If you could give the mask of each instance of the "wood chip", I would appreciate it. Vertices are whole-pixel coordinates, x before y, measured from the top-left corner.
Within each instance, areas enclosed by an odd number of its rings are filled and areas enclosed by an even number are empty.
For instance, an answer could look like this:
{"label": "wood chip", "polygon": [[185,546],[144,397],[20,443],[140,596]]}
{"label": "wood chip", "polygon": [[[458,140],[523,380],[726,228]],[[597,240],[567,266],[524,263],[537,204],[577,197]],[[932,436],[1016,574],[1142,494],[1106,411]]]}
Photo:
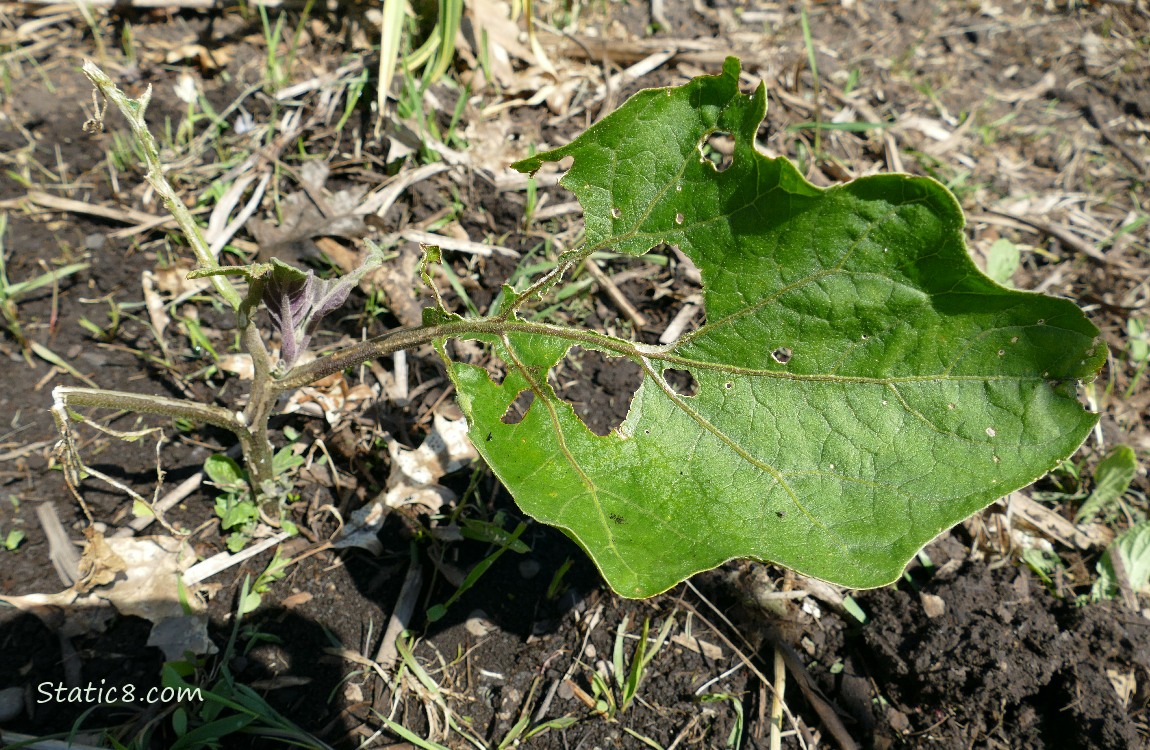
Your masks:
{"label": "wood chip", "polygon": [[671,642],[688,649],[705,657],[714,661],[718,661],[724,659],[724,653],[722,648],[716,645],[695,637],[682,633],[678,633],[670,638]]}
{"label": "wood chip", "polygon": [[49,501],[36,506],[36,514],[49,544],[49,557],[60,579],[65,586],[71,586],[78,580],[80,555],[76,547],[68,537],[59,520],[55,505]]}
{"label": "wood chip", "polygon": [[1075,547],[1082,550],[1108,545],[1111,536],[1102,525],[1077,526],[1054,511],[1038,503],[1022,493],[1016,492],[1008,497],[1008,507],[1014,520],[1020,520],[1066,547]]}
{"label": "wood chip", "polygon": [[303,605],[311,601],[314,597],[310,592],[302,591],[283,598],[280,603],[285,608],[290,610]]}

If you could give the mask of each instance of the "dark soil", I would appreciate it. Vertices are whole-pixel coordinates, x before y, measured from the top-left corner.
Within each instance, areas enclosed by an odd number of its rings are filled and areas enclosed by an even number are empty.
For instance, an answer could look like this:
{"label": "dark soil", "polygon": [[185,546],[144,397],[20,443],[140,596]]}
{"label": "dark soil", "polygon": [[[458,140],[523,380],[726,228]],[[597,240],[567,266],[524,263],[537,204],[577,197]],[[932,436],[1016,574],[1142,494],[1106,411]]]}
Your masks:
{"label": "dark soil", "polygon": [[[916,591],[901,587],[868,592],[860,598],[872,621],[850,639],[850,648],[863,662],[892,705],[877,718],[889,733],[905,732],[937,747],[968,747],[996,741],[1008,747],[1048,748],[1069,747],[1138,747],[1142,743],[1136,718],[1123,707],[1107,673],[1134,673],[1150,660],[1150,621],[1109,601],[1085,607],[1052,597],[1027,568],[990,567],[983,563],[963,562],[947,574],[934,577]],[[945,603],[946,613],[932,618],[925,615],[920,595],[937,596]]]}
{"label": "dark soil", "polygon": [[[847,746],[818,710],[836,712],[852,740],[865,748],[1150,748],[1150,627],[1145,600],[1087,603],[1099,550],[1056,546],[1066,574],[1053,594],[1018,558],[1017,538],[988,542],[980,516],[928,546],[932,569],[916,564],[899,586],[852,594],[869,618],[865,623],[818,597],[770,600],[765,594],[804,588],[804,582],[768,565],[737,561],[646,602],[624,600],[607,591],[586,555],[566,537],[523,516],[490,473],[464,471],[443,480],[467,501],[467,517],[524,527],[525,554],[507,552],[434,623],[425,614],[458,590],[448,579],[494,552],[486,541],[437,539],[428,516],[392,514],[381,533],[384,554],[321,548],[338,527],[325,504],[348,514],[378,495],[388,476],[382,430],[415,447],[450,396],[437,357],[417,351],[410,362],[417,398],[405,406],[379,401],[349,413],[339,427],[296,414],[274,424],[324,441],[344,470],[339,488],[319,469],[303,477],[294,517],[306,534],[289,542],[289,555],[306,556],[264,594],[262,606],[236,628],[238,590],[267,567],[270,551],[217,575],[210,590],[211,637],[221,651],[238,634],[229,662],[209,656],[202,670],[226,669],[300,727],[336,747],[407,747],[380,715],[423,737],[442,729],[442,707],[414,688],[393,693],[363,662],[375,653],[411,564],[422,567],[424,581],[412,623],[414,656],[441,688],[444,702],[484,742],[496,747],[520,719],[578,718],[573,726],[536,735],[523,745],[542,748],[642,748],[639,734],[665,747],[723,747],[740,721],[743,747],[769,747],[774,647],[792,649],[826,702],[800,690],[801,674],[788,672],[785,700],[804,734],[783,734],[783,748]],[[1150,212],[1145,191],[1150,153],[1150,21],[1144,3],[1001,3],[994,8],[954,2],[814,3],[808,8],[821,82],[816,94],[794,6],[667,1],[668,28],[653,38],[704,43],[567,120],[539,106],[508,109],[509,129],[523,144],[560,144],[637,87],[680,83],[736,52],[772,94],[762,148],[797,159],[819,184],[893,168],[937,177],[955,191],[970,215],[969,241],[977,258],[1002,236],[1025,248],[1015,284],[1069,296],[1086,306],[1115,355],[1095,393],[1107,446],[1126,441],[1144,462],[1150,450],[1150,387],[1127,356],[1128,319],[1146,315],[1148,251],[1145,225],[1122,229]],[[125,224],[24,202],[34,190],[100,206],[162,212],[144,199],[139,170],[112,175],[104,157],[114,138],[80,133],[90,99],[77,62],[98,49],[80,13],[25,33],[22,24],[42,16],[35,6],[3,5],[0,43],[6,75],[0,110],[0,205],[9,218],[4,244],[9,279],[22,280],[79,260],[90,267],[18,303],[22,332],[104,387],[228,404],[240,389],[226,374],[196,375],[213,361],[172,328],[170,364],[164,367],[140,301],[140,271],[167,267],[183,250],[161,230],[113,237]],[[39,684],[158,686],[163,654],[146,644],[151,623],[131,616],[83,622],[52,606],[21,613],[0,604],[0,687],[24,691],[3,729],[37,736],[65,732],[82,718],[86,743],[100,742],[100,727],[126,740],[155,723],[154,748],[171,745],[171,706],[99,707],[94,701],[37,701]],[[17,551],[0,550],[0,595],[52,593],[62,589],[35,508],[50,503],[73,540],[89,525],[51,455],[56,434],[47,410],[53,385],[79,384],[5,332],[0,341],[0,530],[27,534]],[[133,96],[153,84],[152,121],[179,123],[186,109],[172,91],[181,74],[192,73],[217,112],[259,79],[267,52],[259,19],[232,12],[119,12],[96,20],[105,50]],[[398,227],[431,219],[460,201],[469,208],[456,221],[472,240],[488,237],[523,252],[578,233],[578,221],[565,215],[525,228],[525,198],[463,170],[465,178],[423,181],[405,193],[387,220]],[[622,422],[641,377],[635,364],[576,349],[550,382],[598,435]],[[648,666],[637,702],[608,721],[585,703],[596,670],[612,681],[612,652],[625,621],[627,656],[645,620],[654,633],[673,616],[672,636],[690,634],[719,650],[668,644]],[[665,247],[666,264],[619,258],[603,265],[648,324],[634,335],[654,343],[696,287]],[[372,186],[404,166],[383,162],[389,146],[371,136],[370,113],[360,104],[345,133],[321,122],[300,143],[342,165],[331,184]],[[112,428],[165,427],[169,436],[159,455],[168,489],[230,446],[228,435],[117,415]],[[154,442],[126,443],[88,431],[80,448],[91,465],[149,496],[157,472]],[[647,56],[649,5],[610,3],[585,22],[610,43],[603,59],[618,69]],[[353,15],[312,20],[291,74],[294,83],[330,69],[356,51]],[[470,301],[483,311],[517,265],[504,257],[451,256],[448,261]],[[210,490],[201,489],[167,514],[170,524],[190,532],[201,558],[224,549]],[[399,300],[375,318],[363,313],[370,299],[358,291],[317,341],[372,335],[402,319]],[[602,329],[635,330],[606,294],[596,288],[571,297],[552,314]],[[130,519],[131,500],[91,479],[82,488],[85,506],[109,534]],[[191,203],[206,191],[233,142],[227,140],[173,175]],[[848,110],[850,121],[883,120],[889,133],[824,130],[818,142],[803,124]],[[1103,256],[1091,259],[1050,232],[995,213],[1025,200],[1017,215],[1062,227]],[[222,353],[231,345],[228,317],[203,303],[200,318]],[[167,57],[177,46],[197,41],[221,55],[218,67]],[[108,325],[108,299],[127,306],[119,329],[100,341],[77,321]],[[1086,479],[1070,488],[1048,481],[1041,489],[1063,491],[1053,507],[1069,519]],[[282,105],[263,92],[244,103],[254,118],[282,117]],[[582,49],[554,61],[574,75],[599,74]],[[1075,465],[1086,478],[1104,450],[1093,438]],[[1146,514],[1144,471],[1128,497],[1132,514]],[[456,92],[438,87],[440,127],[448,126]],[[129,62],[117,47],[130,25],[139,58]],[[559,188],[546,188],[544,207],[572,200]],[[266,737],[224,747],[282,747]],[[275,187],[286,195],[299,187],[285,176]],[[465,303],[443,282],[449,306]],[[507,145],[472,141],[474,151]],[[487,88],[485,106],[503,100]],[[470,746],[451,733],[450,747]]]}

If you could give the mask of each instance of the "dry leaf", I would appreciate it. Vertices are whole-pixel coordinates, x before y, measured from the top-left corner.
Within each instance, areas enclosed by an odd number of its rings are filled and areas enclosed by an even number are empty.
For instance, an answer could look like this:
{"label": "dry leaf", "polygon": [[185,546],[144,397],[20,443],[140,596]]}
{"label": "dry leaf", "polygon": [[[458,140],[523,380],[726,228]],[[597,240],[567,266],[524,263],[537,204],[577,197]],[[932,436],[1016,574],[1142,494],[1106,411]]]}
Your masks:
{"label": "dry leaf", "polygon": [[350,386],[342,373],[336,373],[307,387],[301,388],[294,392],[283,409],[283,413],[293,413],[298,412],[315,416],[323,416],[330,426],[334,427],[340,422],[344,414],[354,411],[358,404],[378,398],[378,390],[366,384]]}
{"label": "dry leaf", "polygon": [[446,503],[453,501],[456,496],[451,490],[437,483],[439,479],[472,463],[478,455],[467,436],[467,419],[450,420],[437,413],[434,417],[433,428],[419,448],[410,450],[391,438],[388,443],[392,464],[386,490],[370,504],[354,512],[333,546],[339,548],[356,546],[379,554],[382,548],[376,536],[388,513],[388,509],[408,505],[422,505],[432,513],[438,513]]}
{"label": "dry leaf", "polygon": [[251,380],[254,376],[254,365],[250,354],[238,354],[234,353],[221,356],[217,361],[217,366],[219,369],[234,375],[244,380]]}
{"label": "dry leaf", "polygon": [[95,587],[110,583],[116,578],[117,574],[128,570],[124,560],[114,552],[101,532],[89,526],[84,531],[87,540],[78,566],[79,578],[75,585],[76,592],[85,593]]}
{"label": "dry leaf", "polygon": [[[250,218],[247,225],[260,247],[258,259],[264,262],[273,256],[290,264],[299,265],[307,259],[318,260],[322,255],[313,240],[318,237],[329,236],[356,239],[369,233],[361,215],[355,213],[367,191],[367,186],[357,187],[329,194],[322,187],[327,175],[316,167],[306,167],[319,162],[308,162],[301,169],[300,179],[307,185],[308,190],[294,193],[286,197],[280,205],[284,222],[277,227],[257,218]],[[321,196],[322,206],[318,207],[309,195]]]}
{"label": "dry leaf", "polygon": [[332,545],[336,549],[352,547],[358,547],[378,556],[383,552],[382,544],[377,536],[388,514],[387,508],[381,503],[376,501],[353,512],[350,518],[341,530],[340,538],[334,541]]}
{"label": "dry leaf", "polygon": [[[182,600],[179,584],[180,575],[195,562],[195,552],[181,540],[168,537],[105,537],[100,532],[89,529],[84,532],[88,538],[79,567],[81,577],[75,586],[55,594],[32,594],[21,596],[0,596],[1,601],[36,615],[49,627],[68,637],[103,631],[117,611],[124,616],[140,616],[154,623],[149,643],[161,647],[170,658],[181,658],[185,650],[200,654],[215,652],[215,647],[207,637],[206,614],[187,614],[185,604],[195,607],[200,603],[193,590],[186,593]],[[87,597],[79,595],[89,590]]]}
{"label": "dry leaf", "polygon": [[711,660],[716,661],[722,660],[724,655],[721,647],[698,638],[682,633],[678,633],[670,638],[671,642],[700,654]]}
{"label": "dry leaf", "polygon": [[450,420],[436,413],[433,428],[420,447],[414,450],[407,449],[394,440],[389,441],[389,450],[392,460],[392,471],[388,485],[401,483],[416,487],[432,485],[444,475],[458,470],[474,461],[478,455],[467,436],[468,427],[466,419]]}
{"label": "dry leaf", "polygon": [[168,661],[172,661],[185,658],[186,651],[196,655],[216,653],[218,650],[208,635],[208,621],[206,616],[196,615],[188,615],[167,619],[155,623],[145,645],[160,648]]}

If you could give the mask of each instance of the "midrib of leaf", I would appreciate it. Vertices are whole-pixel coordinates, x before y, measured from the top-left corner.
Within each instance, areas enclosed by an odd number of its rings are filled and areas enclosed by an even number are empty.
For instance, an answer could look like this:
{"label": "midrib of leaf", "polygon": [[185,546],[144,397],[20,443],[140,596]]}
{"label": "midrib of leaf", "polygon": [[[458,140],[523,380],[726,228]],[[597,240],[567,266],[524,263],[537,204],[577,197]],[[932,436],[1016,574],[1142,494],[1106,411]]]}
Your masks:
{"label": "midrib of leaf", "polygon": [[[511,332],[534,334],[554,337],[626,357],[642,367],[642,360],[653,360],[684,367],[716,371],[731,374],[803,382],[818,382],[884,385],[930,382],[1029,382],[1045,380],[1039,376],[994,375],[953,375],[946,372],[923,375],[898,375],[886,377],[843,375],[828,373],[800,373],[746,367],[687,357],[673,353],[678,343],[662,346],[653,346],[634,342],[607,334],[571,327],[518,320],[487,319],[484,325],[477,325],[478,320],[451,326],[450,332],[445,330],[445,336],[469,337],[489,333],[501,334]],[[1023,326],[1011,326],[987,331],[1008,330]],[[1048,325],[1053,330],[1066,330],[1069,334],[1077,332]]]}

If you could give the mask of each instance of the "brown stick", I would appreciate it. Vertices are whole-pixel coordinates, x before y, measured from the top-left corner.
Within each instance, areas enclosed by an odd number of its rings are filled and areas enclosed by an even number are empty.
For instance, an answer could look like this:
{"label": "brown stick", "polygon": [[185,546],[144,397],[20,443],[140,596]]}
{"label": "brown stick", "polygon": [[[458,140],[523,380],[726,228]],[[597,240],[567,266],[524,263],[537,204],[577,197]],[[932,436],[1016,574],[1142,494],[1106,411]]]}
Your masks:
{"label": "brown stick", "polygon": [[605,272],[601,269],[596,261],[588,258],[586,265],[588,271],[617,308],[632,322],[637,329],[644,328],[648,322],[646,318],[639,310],[634,307],[618,287]]}

